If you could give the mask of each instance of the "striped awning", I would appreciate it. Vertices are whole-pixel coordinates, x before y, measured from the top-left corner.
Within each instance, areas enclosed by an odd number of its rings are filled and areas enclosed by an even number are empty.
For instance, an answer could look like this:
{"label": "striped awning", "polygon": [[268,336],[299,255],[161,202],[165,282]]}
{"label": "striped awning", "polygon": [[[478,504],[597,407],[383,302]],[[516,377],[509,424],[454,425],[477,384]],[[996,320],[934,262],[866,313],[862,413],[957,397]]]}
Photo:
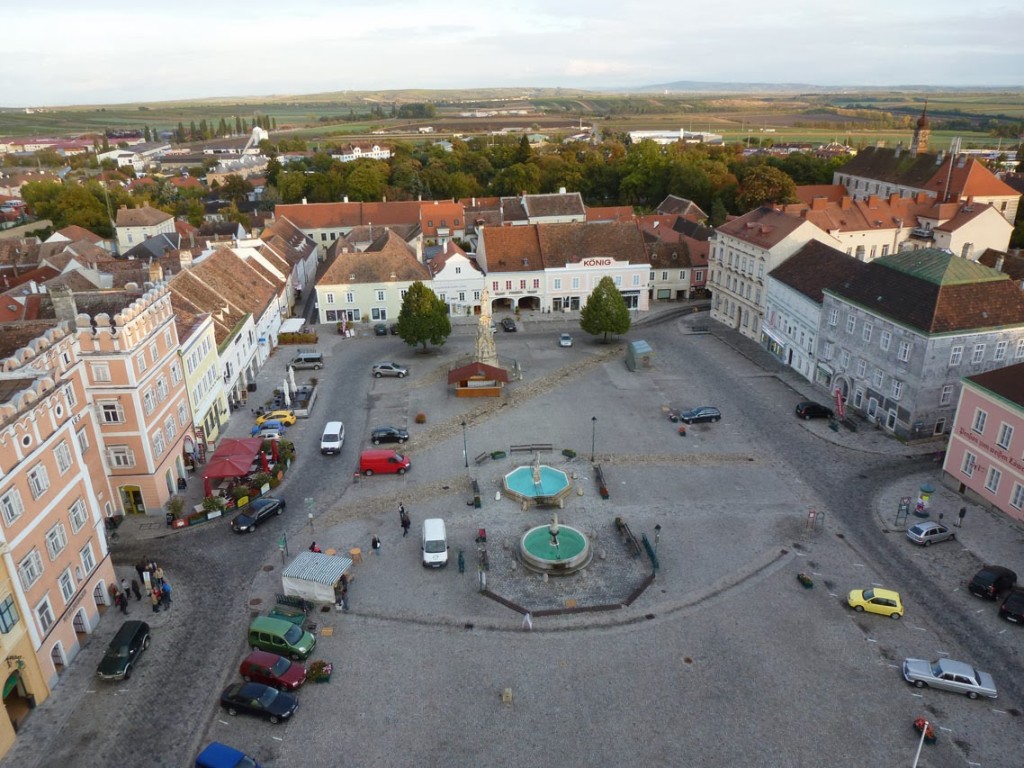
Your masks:
{"label": "striped awning", "polygon": [[299,554],[285,569],[282,575],[289,578],[294,578],[330,586],[336,583],[340,578],[352,565],[352,560],[346,557],[306,551]]}

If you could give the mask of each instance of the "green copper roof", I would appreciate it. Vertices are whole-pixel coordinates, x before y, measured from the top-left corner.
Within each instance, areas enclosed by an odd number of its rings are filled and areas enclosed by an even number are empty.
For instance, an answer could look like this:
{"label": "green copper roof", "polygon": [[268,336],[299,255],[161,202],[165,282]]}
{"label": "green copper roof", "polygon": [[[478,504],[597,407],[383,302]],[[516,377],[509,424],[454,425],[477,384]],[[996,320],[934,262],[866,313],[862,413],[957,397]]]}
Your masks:
{"label": "green copper roof", "polygon": [[940,249],[919,249],[902,251],[876,259],[876,263],[919,279],[938,285],[947,285],[970,284],[1008,279],[1007,275],[978,263],[962,258]]}

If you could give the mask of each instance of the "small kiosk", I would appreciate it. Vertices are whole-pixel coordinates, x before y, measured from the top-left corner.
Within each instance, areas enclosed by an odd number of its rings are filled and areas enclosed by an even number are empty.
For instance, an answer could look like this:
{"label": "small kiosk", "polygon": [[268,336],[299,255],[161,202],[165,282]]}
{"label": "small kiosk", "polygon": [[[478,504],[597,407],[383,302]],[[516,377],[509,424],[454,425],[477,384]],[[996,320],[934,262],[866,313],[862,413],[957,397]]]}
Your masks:
{"label": "small kiosk", "polygon": [[649,369],[653,367],[653,349],[646,341],[640,340],[629,342],[626,355],[626,364],[630,371],[636,371],[639,369]]}

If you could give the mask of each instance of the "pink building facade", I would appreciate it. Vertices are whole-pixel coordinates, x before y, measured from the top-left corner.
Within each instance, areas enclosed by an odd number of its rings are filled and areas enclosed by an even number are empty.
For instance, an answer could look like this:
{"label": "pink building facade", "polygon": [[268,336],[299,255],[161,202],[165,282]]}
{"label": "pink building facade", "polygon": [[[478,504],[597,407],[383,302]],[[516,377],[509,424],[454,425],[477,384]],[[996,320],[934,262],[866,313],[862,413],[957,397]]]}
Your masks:
{"label": "pink building facade", "polygon": [[998,510],[1017,520],[1024,521],[1024,362],[964,379],[943,469],[943,483],[972,500]]}

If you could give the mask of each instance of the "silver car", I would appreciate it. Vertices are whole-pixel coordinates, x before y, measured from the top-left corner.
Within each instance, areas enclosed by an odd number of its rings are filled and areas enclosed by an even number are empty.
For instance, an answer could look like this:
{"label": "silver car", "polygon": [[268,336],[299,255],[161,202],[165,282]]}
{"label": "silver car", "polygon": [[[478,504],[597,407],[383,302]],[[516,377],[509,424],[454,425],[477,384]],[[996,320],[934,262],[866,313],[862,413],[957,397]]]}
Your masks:
{"label": "silver car", "polygon": [[992,676],[973,667],[966,663],[944,658],[933,661],[909,658],[904,661],[902,669],[905,680],[919,688],[931,687],[964,694],[973,699],[983,696],[991,698],[997,698],[997,692]]}
{"label": "silver car", "polygon": [[408,373],[408,368],[399,364],[392,362],[381,362],[373,365],[372,372],[374,377],[379,378],[385,376],[395,376],[399,378],[405,377]]}
{"label": "silver car", "polygon": [[946,526],[936,522],[928,521],[915,524],[906,530],[906,534],[908,539],[915,543],[925,546],[938,542],[955,539],[955,532]]}

